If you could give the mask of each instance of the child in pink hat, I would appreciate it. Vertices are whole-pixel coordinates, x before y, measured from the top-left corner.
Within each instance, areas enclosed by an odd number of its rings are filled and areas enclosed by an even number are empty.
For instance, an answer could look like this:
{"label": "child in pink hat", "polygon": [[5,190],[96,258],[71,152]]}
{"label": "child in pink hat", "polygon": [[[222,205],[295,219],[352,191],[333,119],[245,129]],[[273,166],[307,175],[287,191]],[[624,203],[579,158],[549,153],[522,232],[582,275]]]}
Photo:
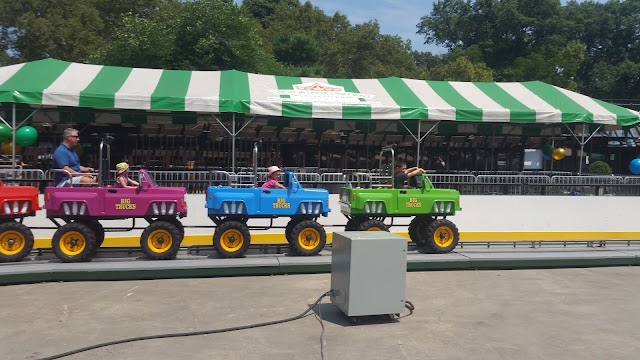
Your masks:
{"label": "child in pink hat", "polygon": [[117,172],[117,176],[116,181],[117,186],[125,188],[133,188],[139,186],[138,182],[133,180],[128,177],[129,165],[125,162],[121,162],[116,165]]}
{"label": "child in pink hat", "polygon": [[276,188],[285,189],[285,187],[281,184],[278,181],[280,177],[281,173],[281,169],[276,166],[272,166],[268,168],[268,174],[269,178],[268,179],[262,186],[263,189],[271,189]]}

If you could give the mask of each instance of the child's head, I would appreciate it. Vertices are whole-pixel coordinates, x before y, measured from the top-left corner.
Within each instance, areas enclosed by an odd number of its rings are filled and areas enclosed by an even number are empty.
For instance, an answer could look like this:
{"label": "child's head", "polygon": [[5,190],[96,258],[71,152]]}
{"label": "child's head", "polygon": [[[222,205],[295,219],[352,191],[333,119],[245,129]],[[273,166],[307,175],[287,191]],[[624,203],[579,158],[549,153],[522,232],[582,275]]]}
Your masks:
{"label": "child's head", "polygon": [[272,166],[268,168],[268,173],[269,177],[277,180],[281,173],[281,169],[278,167],[276,166]]}
{"label": "child's head", "polygon": [[127,173],[129,169],[129,165],[125,162],[121,162],[116,165],[117,173],[118,175],[125,174]]}

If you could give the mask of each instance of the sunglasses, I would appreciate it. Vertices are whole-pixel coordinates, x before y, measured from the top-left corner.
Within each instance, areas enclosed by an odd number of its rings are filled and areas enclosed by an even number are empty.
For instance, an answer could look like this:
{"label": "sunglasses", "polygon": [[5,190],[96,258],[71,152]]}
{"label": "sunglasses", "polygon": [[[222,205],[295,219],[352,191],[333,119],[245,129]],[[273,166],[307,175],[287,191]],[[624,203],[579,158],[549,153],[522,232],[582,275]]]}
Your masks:
{"label": "sunglasses", "polygon": [[69,137],[79,138],[79,135],[69,135]]}

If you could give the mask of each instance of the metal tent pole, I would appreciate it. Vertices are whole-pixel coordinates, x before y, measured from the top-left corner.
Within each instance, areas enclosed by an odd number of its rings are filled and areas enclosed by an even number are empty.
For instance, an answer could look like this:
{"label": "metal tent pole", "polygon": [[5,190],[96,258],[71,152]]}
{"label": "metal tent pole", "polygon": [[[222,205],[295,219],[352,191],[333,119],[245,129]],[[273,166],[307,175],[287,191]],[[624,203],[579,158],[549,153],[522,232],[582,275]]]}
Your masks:
{"label": "metal tent pole", "polygon": [[[420,164],[420,147],[421,141],[417,141],[416,163],[415,166],[417,167],[421,167]],[[418,120],[418,128],[417,135],[418,139],[420,139],[421,129],[421,122],[422,121]]]}
{"label": "metal tent pole", "polygon": [[403,121],[400,121],[400,123],[409,133],[414,139],[417,143],[417,149],[416,166],[418,166],[419,168],[420,152],[420,144],[422,140],[432,132],[435,127],[437,127],[440,121],[436,122],[428,131],[421,136],[421,132],[420,121],[419,119],[418,126],[418,136],[414,135],[409,128],[405,125]]}
{"label": "metal tent pole", "polygon": [[232,113],[232,134],[231,132],[232,138],[232,172],[236,173],[235,172],[235,146],[236,134],[235,113]]}
{"label": "metal tent pole", "polygon": [[[552,158],[551,163],[550,170],[553,175],[554,162],[553,155],[550,157]],[[552,146],[554,149],[555,151],[555,133],[553,133],[552,136]]]}
{"label": "metal tent pole", "polygon": [[566,123],[564,125],[574,138],[574,139],[580,143],[580,159],[579,170],[578,172],[580,176],[582,172],[582,164],[584,153],[584,146],[602,127],[602,125],[599,125],[597,129],[593,131],[593,132],[585,141],[586,123],[583,123],[583,127],[582,136],[581,140],[578,140],[578,138],[576,135]]}
{"label": "metal tent pole", "polygon": [[231,131],[223,124],[221,120],[217,118],[214,114],[212,114],[213,118],[220,124],[227,133],[231,135],[232,139],[232,172],[235,172],[235,142],[237,134],[241,132],[250,124],[257,118],[254,116],[244,124],[244,125],[240,130],[236,131],[236,121],[235,112],[232,115],[232,126]]}
{"label": "metal tent pole", "polygon": [[16,106],[14,102],[12,105],[12,167],[14,170],[14,180],[15,178],[16,156],[16,145],[15,147],[16,141],[15,137],[16,133]]}
{"label": "metal tent pole", "polygon": [[584,123],[583,122],[582,138],[580,143],[581,147],[580,158],[579,171],[579,175],[581,175],[582,171],[583,164],[584,150],[585,141],[584,140],[585,134],[586,128],[585,130],[586,124]]}

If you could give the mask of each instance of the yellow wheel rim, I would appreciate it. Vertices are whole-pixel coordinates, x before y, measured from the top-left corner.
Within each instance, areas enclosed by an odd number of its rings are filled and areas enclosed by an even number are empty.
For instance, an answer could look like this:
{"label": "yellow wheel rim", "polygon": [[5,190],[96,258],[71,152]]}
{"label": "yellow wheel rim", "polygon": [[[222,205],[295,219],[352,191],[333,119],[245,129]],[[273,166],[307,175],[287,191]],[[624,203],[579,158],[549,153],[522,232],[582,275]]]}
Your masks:
{"label": "yellow wheel rim", "polygon": [[454,234],[451,228],[447,226],[438,227],[434,233],[434,243],[436,246],[444,248],[449,246],[453,243],[454,239]]}
{"label": "yellow wheel rim", "polygon": [[382,229],[376,226],[374,226],[369,228],[365,231],[382,231]]}
{"label": "yellow wheel rim", "polygon": [[228,229],[222,234],[220,244],[223,249],[228,252],[234,252],[239,251],[242,247],[244,243],[244,237],[242,233],[236,229]]}
{"label": "yellow wheel rim", "polygon": [[320,233],[314,228],[304,228],[299,234],[297,238],[298,243],[301,248],[307,250],[314,250],[319,246],[321,238]]}
{"label": "yellow wheel rim", "polygon": [[172,241],[172,235],[167,231],[163,229],[159,229],[151,232],[147,240],[148,247],[152,252],[157,253],[163,253],[171,247]]}
{"label": "yellow wheel rim", "polygon": [[86,240],[83,234],[76,231],[71,231],[64,234],[59,241],[60,249],[65,255],[71,256],[75,256],[82,253],[86,247]]}
{"label": "yellow wheel rim", "polygon": [[0,236],[0,253],[4,254],[9,256],[17,254],[24,249],[26,245],[26,241],[22,233],[12,230],[3,232]]}

